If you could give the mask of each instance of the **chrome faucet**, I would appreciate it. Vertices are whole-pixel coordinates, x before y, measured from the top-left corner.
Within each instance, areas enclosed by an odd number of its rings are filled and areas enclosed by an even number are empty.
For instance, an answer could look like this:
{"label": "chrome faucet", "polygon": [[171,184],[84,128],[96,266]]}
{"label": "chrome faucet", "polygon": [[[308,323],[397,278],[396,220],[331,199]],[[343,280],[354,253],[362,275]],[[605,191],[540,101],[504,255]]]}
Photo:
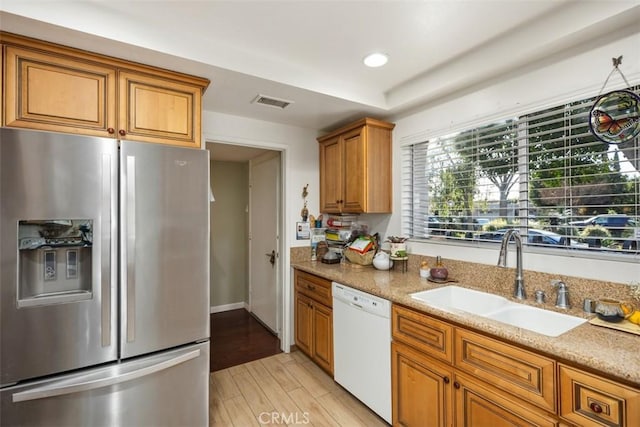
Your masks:
{"label": "chrome faucet", "polygon": [[502,239],[498,262],[497,266],[506,267],[507,250],[509,241],[510,242],[512,235],[516,244],[516,275],[514,285],[514,297],[521,300],[526,299],[526,294],[524,284],[522,262],[522,242],[520,234],[517,229],[510,229],[505,234]]}

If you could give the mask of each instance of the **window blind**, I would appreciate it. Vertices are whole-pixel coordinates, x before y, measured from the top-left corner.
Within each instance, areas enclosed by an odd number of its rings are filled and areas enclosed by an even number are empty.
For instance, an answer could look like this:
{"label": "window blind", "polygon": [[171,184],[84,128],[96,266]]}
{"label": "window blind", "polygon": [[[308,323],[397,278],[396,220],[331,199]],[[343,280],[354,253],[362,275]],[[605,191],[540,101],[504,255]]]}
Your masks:
{"label": "window blind", "polygon": [[[604,143],[593,136],[589,128],[589,112],[597,97],[593,97],[439,137],[404,147],[402,151],[402,197],[403,233],[417,239],[437,238],[447,241],[498,242],[509,228],[519,228],[527,244],[567,250],[608,251],[619,253],[636,253],[638,246],[640,221],[640,157],[639,138],[617,145]],[[640,94],[640,86],[628,89]]]}

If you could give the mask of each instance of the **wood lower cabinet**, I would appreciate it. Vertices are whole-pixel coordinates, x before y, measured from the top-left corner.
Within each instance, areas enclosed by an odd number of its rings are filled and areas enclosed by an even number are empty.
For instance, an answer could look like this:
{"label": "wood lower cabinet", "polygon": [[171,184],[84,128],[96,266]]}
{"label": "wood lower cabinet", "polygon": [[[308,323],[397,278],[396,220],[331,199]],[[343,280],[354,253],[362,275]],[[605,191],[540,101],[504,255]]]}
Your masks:
{"label": "wood lower cabinet", "polygon": [[390,213],[392,209],[391,175],[392,131],[394,124],[366,118],[335,131],[318,139],[319,145],[320,173],[320,211],[327,213]]}
{"label": "wood lower cabinet", "polygon": [[3,45],[3,106],[2,125],[6,126],[131,140],[197,148],[201,148],[201,112],[202,94],[208,84],[208,80],[91,53],[7,33],[0,33],[0,40]]}
{"label": "wood lower cabinet", "polygon": [[453,382],[455,398],[455,426],[474,427],[478,426],[505,427],[520,426],[525,427],[542,426],[558,426],[559,422],[552,416],[540,411],[533,410],[527,405],[499,392],[494,388],[483,382],[471,376],[456,371]]}
{"label": "wood lower cabinet", "polygon": [[555,378],[556,364],[554,360],[494,339],[458,327],[455,332],[454,366],[459,370],[465,371],[474,377],[514,395],[530,403],[552,412],[556,411]]}
{"label": "wood lower cabinet", "polygon": [[560,416],[572,423],[582,426],[640,426],[640,390],[626,386],[617,382],[565,365],[559,365],[559,374],[560,405],[559,412]]}
{"label": "wood lower cabinet", "polygon": [[554,407],[555,362],[545,358],[538,359],[533,353],[471,332],[411,309],[393,304],[392,310],[392,378],[393,424],[400,426],[492,426],[555,426],[560,424],[553,409],[547,410],[548,406]]}
{"label": "wood lower cabinet", "polygon": [[296,346],[313,360],[319,366],[333,376],[333,324],[331,282],[300,270],[294,270],[295,289],[294,308],[295,325],[294,332]]}
{"label": "wood lower cabinet", "polygon": [[392,342],[392,385],[393,425],[400,426],[423,426],[446,427],[453,425],[453,368],[421,353],[401,343]]}

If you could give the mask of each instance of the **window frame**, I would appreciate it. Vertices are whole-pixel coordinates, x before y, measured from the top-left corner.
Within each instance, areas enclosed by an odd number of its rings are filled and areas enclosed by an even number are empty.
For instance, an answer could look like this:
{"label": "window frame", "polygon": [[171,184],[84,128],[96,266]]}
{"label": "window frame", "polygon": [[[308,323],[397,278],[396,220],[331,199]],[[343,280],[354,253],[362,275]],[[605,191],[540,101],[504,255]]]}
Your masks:
{"label": "window frame", "polygon": [[[414,232],[416,216],[414,202],[415,187],[413,156],[411,152],[416,146],[427,146],[452,135],[451,130],[431,134],[430,138],[422,138],[403,144],[400,148],[402,174],[400,180],[401,229],[404,235],[409,236],[411,242],[425,242],[453,246],[488,248],[495,248],[494,242],[453,238],[435,239],[431,236],[417,236]],[[530,118],[535,115],[559,109],[565,113],[569,107],[571,113],[579,109],[575,105],[586,104],[598,97],[588,97],[566,102],[528,112],[523,112],[515,118],[517,137],[517,160],[516,166],[518,178],[518,213],[516,226],[524,235],[530,229],[536,229],[528,224],[529,210],[531,200],[529,184],[531,176],[529,168],[529,138],[527,134]],[[541,246],[523,239],[526,252],[591,259],[637,262],[640,257],[640,250],[622,251],[598,249],[578,250],[569,246],[565,247]],[[463,128],[455,133],[472,132],[514,117],[514,113],[507,118],[490,117]],[[640,216],[639,205],[640,190],[636,180],[635,201],[635,212],[631,218]],[[426,201],[427,209],[420,214],[429,218],[433,216],[430,207],[431,201]],[[640,84],[625,90],[633,90],[636,94],[640,93]],[[564,139],[570,140],[574,137],[568,134]],[[636,144],[640,143],[640,136],[636,136]],[[423,155],[427,158],[428,147]],[[636,241],[640,241],[640,237],[636,234]],[[633,234],[627,239],[634,240]],[[421,189],[422,194],[429,191]],[[526,140],[525,144],[519,143]]]}

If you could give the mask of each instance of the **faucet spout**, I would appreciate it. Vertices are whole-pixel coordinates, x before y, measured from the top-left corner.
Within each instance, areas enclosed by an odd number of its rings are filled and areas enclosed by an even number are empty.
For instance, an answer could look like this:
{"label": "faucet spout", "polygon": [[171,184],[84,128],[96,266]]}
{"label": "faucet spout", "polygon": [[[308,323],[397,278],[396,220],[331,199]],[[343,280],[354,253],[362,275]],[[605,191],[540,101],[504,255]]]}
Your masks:
{"label": "faucet spout", "polygon": [[498,266],[506,267],[506,263],[508,244],[513,236],[516,246],[516,275],[514,283],[514,297],[521,300],[526,299],[526,294],[524,284],[522,262],[522,240],[519,231],[516,229],[509,229],[502,238],[498,262]]}

